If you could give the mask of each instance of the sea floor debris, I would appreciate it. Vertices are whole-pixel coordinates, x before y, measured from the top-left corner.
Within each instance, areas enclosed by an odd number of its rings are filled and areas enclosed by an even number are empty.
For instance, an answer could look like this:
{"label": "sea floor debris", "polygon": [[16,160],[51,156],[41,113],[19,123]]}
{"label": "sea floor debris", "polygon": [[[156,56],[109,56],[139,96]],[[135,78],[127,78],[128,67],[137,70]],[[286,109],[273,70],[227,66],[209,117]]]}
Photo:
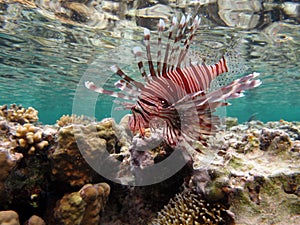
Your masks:
{"label": "sea floor debris", "polygon": [[[220,132],[209,139],[209,154],[213,153],[213,160],[205,168],[201,167],[201,158],[196,155],[190,158],[184,168],[165,181],[148,186],[135,187],[115,183],[96,173],[85,161],[77,147],[74,136],[78,131],[73,127],[80,126],[88,138],[97,133],[98,141],[92,141],[86,138],[84,143],[87,149],[93,149],[97,152],[107,151],[111,157],[120,161],[119,176],[134,180],[137,172],[150,165],[154,165],[168,157],[172,150],[164,143],[160,143],[157,147],[149,146],[148,157],[138,152],[137,146],[146,142],[138,142],[138,136],[134,137],[135,145],[131,143],[132,137],[127,133],[124,121],[117,125],[111,118],[100,122],[72,116],[53,126],[39,124],[35,122],[23,124],[22,119],[10,120],[5,116],[0,116],[0,137],[0,224],[45,224],[49,225],[60,224],[88,224],[83,221],[94,221],[93,224],[172,224],[178,212],[183,213],[181,219],[183,224],[297,224],[300,218],[300,122],[277,121],[265,123],[254,121],[242,124],[233,124],[226,130]],[[198,215],[197,205],[201,205],[203,213]],[[37,147],[42,141],[48,142],[41,147]],[[21,140],[27,141],[24,146]],[[151,131],[147,131],[150,138]],[[76,123],[71,122],[74,118]]]}

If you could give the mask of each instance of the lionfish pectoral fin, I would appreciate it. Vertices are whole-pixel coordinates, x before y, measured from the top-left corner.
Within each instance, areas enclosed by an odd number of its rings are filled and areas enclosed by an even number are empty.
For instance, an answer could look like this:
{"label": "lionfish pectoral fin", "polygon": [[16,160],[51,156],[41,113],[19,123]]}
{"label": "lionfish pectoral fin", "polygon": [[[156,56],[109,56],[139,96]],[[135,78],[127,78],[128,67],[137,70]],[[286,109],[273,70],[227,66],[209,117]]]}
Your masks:
{"label": "lionfish pectoral fin", "polygon": [[187,94],[183,97],[179,99],[175,102],[170,105],[169,108],[176,108],[177,110],[182,109],[186,110],[191,108],[196,107],[195,100],[196,100],[198,96],[200,96],[204,95],[204,91],[199,91],[194,93],[188,94]]}
{"label": "lionfish pectoral fin", "polygon": [[116,104],[121,106],[119,107],[114,108],[114,110],[130,110],[135,104],[130,102],[126,102],[120,101],[116,99],[115,99],[112,101]]}
{"label": "lionfish pectoral fin", "polygon": [[113,72],[119,76],[126,82],[132,85],[138,89],[140,89],[144,87],[144,85],[140,82],[136,81],[124,73],[117,65],[114,65],[109,68],[113,71]]}
{"label": "lionfish pectoral fin", "polygon": [[216,102],[222,101],[235,98],[239,98],[244,96],[244,91],[257,87],[263,83],[258,79],[253,79],[255,78],[260,74],[255,72],[253,73],[248,75],[241,78],[235,80],[230,83],[229,84],[222,87],[217,90],[211,92],[206,95],[207,101],[211,103]]}
{"label": "lionfish pectoral fin", "polygon": [[136,101],[137,100],[137,96],[133,95],[129,95],[129,93],[121,93],[109,90],[103,89],[102,87],[98,87],[98,86],[93,83],[95,82],[86,81],[85,83],[85,87],[97,93],[99,93],[104,94],[109,96],[123,99],[128,100]]}

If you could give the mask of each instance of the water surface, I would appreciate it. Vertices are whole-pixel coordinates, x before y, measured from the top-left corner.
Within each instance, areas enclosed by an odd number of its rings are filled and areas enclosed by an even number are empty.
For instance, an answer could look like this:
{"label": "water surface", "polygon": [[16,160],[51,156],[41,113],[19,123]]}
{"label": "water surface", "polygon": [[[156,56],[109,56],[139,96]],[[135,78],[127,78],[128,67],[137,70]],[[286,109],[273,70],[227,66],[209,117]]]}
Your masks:
{"label": "water surface", "polygon": [[[248,72],[255,71],[261,73],[262,85],[258,88],[248,91],[245,97],[231,101],[232,105],[226,111],[227,116],[238,117],[240,122],[255,118],[264,121],[278,120],[282,119],[292,121],[300,120],[300,64],[299,60],[300,46],[299,3],[285,1],[275,2],[245,1],[239,5],[231,1],[131,1],[127,5],[122,1],[100,1],[98,5],[85,4],[93,14],[78,9],[85,3],[62,10],[63,6],[57,7],[58,3],[47,5],[46,2],[36,1],[30,5],[17,1],[12,4],[0,3],[0,105],[16,103],[27,107],[32,106],[39,111],[40,122],[52,124],[64,114],[71,114],[76,89],[82,85],[82,78],[86,76],[92,79],[105,81],[107,86],[112,86],[115,78],[109,68],[112,64],[117,63],[133,77],[139,77],[138,70],[130,50],[137,45],[142,45],[143,26],[155,31],[158,19],[162,18],[167,22],[175,15],[179,17],[184,13],[197,12],[202,18],[201,26],[195,39],[195,47],[210,52],[223,52],[230,44],[231,37],[237,37],[240,43],[240,56],[248,68]],[[112,98],[104,96],[97,96],[95,115],[98,119],[114,116],[119,117],[118,113],[112,112]],[[90,100],[85,97],[81,99],[83,109]],[[91,99],[96,97],[91,93]]]}

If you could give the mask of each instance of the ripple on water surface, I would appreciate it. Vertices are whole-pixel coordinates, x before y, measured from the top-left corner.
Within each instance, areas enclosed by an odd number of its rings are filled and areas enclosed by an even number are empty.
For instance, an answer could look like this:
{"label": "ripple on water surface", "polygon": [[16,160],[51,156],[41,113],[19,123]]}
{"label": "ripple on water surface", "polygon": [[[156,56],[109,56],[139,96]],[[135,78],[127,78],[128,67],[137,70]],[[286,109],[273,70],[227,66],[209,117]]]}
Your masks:
{"label": "ripple on water surface", "polygon": [[[139,76],[138,70],[130,50],[137,45],[142,45],[143,30],[141,26],[147,27],[155,31],[158,18],[171,19],[174,14],[178,16],[184,12],[193,12],[198,11],[202,18],[201,26],[195,39],[195,47],[209,55],[218,55],[228,47],[233,36],[240,42],[240,53],[244,60],[249,72],[253,71],[260,72],[263,85],[256,89],[247,92],[246,97],[232,101],[233,105],[227,108],[227,115],[238,117],[241,122],[254,117],[264,121],[284,119],[289,120],[299,120],[300,110],[300,68],[299,64],[300,46],[299,12],[293,11],[293,7],[299,8],[299,3],[281,2],[244,1],[239,6],[231,1],[205,1],[186,1],[186,5],[181,1],[169,1],[169,5],[164,2],[159,3],[129,1],[126,7],[121,3],[105,1],[100,5],[88,6],[87,11],[79,10],[86,3],[68,4],[72,10],[56,12],[59,8],[51,4],[46,6],[43,2],[37,1],[29,6],[27,2],[15,1],[25,4],[8,4],[0,3],[0,76],[1,92],[0,105],[14,103],[21,104],[26,107],[32,106],[39,110],[40,120],[45,123],[53,123],[63,114],[71,114],[75,92],[78,85],[82,85],[81,76],[93,77],[111,87],[116,78],[112,74],[109,69],[112,64],[117,63],[133,77]],[[118,114],[111,113],[113,99],[105,96],[99,96],[96,105],[96,115],[98,119]],[[268,9],[268,13],[262,13],[262,6]],[[83,103],[90,100],[82,98]],[[235,19],[238,14],[240,20]]]}

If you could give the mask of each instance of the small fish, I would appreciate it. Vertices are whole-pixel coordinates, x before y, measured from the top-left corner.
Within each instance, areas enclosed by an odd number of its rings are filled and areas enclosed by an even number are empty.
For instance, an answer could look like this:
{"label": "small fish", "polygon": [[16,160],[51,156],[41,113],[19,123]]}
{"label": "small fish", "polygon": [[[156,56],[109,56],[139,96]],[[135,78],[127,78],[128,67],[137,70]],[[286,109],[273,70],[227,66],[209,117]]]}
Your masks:
{"label": "small fish", "polygon": [[[200,19],[197,15],[191,22],[191,16],[182,16],[181,20],[178,24],[177,17],[173,18],[169,33],[167,42],[163,45],[162,40],[162,34],[165,28],[165,22],[161,19],[158,24],[157,56],[157,61],[152,60],[150,37],[150,30],[144,29],[144,39],[149,73],[146,73],[141,57],[144,52],[138,47],[133,48],[133,52],[138,61],[137,64],[144,81],[140,82],[133,79],[124,73],[117,65],[113,65],[110,69],[122,78],[114,84],[121,92],[106,90],[97,86],[92,82],[86,81],[84,86],[93,91],[122,99],[129,100],[128,102],[120,102],[125,109],[130,109],[132,114],[129,120],[129,126],[133,133],[139,132],[141,136],[144,136],[146,128],[161,128],[163,137],[170,146],[174,147],[181,142],[191,143],[198,139],[202,144],[206,145],[206,140],[203,135],[210,135],[216,133],[218,129],[219,118],[213,114],[217,107],[226,106],[230,104],[225,100],[242,97],[244,91],[258,86],[262,83],[259,79],[255,79],[259,74],[253,73],[233,81],[228,84],[212,89],[210,84],[222,74],[231,72],[230,61],[231,57],[230,54],[225,54],[215,65],[207,65],[204,61],[198,62],[193,58],[193,54],[189,54],[189,49],[196,31],[200,23]],[[162,50],[164,45],[165,51]]]}

